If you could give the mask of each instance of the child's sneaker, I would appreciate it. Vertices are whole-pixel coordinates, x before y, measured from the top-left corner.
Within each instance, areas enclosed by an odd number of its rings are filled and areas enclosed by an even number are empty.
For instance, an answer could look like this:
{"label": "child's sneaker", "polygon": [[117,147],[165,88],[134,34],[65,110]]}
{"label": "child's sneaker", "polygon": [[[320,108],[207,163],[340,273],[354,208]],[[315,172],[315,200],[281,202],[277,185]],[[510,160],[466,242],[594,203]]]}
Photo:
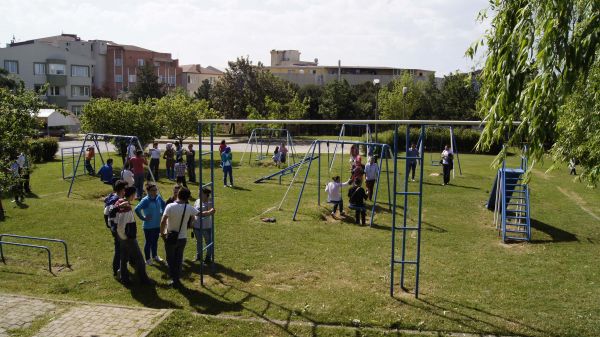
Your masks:
{"label": "child's sneaker", "polygon": [[159,256],[155,256],[154,259],[155,261],[159,262],[163,262],[163,259]]}
{"label": "child's sneaker", "polygon": [[151,264],[152,266],[152,259],[148,259],[147,261],[146,259],[146,264],[150,266]]}

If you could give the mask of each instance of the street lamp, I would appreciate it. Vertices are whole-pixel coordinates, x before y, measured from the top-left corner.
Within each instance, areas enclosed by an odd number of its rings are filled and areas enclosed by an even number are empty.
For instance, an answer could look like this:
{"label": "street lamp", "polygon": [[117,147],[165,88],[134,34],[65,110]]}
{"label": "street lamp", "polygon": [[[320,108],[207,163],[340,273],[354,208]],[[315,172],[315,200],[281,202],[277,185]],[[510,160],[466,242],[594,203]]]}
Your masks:
{"label": "street lamp", "polygon": [[[378,120],[378,95],[380,79],[376,78],[374,79],[373,80],[373,84],[376,88],[376,99],[375,116],[375,120]],[[375,140],[377,143],[378,139],[378,128],[377,130],[378,125],[376,124],[374,125],[375,133]]]}

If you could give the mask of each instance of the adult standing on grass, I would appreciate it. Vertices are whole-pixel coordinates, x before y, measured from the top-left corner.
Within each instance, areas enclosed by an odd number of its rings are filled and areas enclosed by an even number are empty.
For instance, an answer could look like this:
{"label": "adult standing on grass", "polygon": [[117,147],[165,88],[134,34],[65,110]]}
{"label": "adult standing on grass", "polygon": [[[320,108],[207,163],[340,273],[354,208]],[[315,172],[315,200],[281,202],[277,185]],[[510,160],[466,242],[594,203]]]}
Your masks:
{"label": "adult standing on grass", "polygon": [[445,145],[445,147],[441,155],[441,162],[443,169],[443,184],[441,185],[448,185],[450,181],[450,173],[453,168],[453,155],[452,151],[449,146],[450,145]]}
{"label": "adult standing on grass", "polygon": [[114,242],[114,252],[112,264],[113,272],[113,276],[117,278],[120,265],[120,242],[116,227],[117,227],[115,220],[116,214],[116,209],[114,209],[114,204],[120,199],[124,197],[125,191],[128,185],[125,181],[119,180],[115,182],[113,189],[113,193],[109,194],[104,200],[104,216],[105,224],[110,231]]}
{"label": "adult standing on grass", "polygon": [[[201,212],[201,214],[197,215],[193,224],[193,229],[196,239],[196,261],[201,261],[203,253],[202,250],[202,244],[203,240],[206,247],[213,242],[212,233],[213,219],[212,217],[215,212],[214,206],[209,198],[212,191],[208,188],[203,188],[201,198],[196,200],[194,207],[197,211]],[[212,260],[214,249],[212,245],[207,249],[207,253],[204,262],[205,264],[209,264]]]}
{"label": "adult standing on grass", "polygon": [[13,198],[12,202],[16,202],[18,204],[24,202],[24,198],[23,194],[19,165],[16,159],[11,163],[10,168],[10,172],[11,172],[14,179],[15,180],[11,188],[11,190],[13,194]]}
{"label": "adult standing on grass", "polygon": [[158,147],[158,143],[154,141],[153,146],[154,147],[149,150],[150,160],[150,169],[152,172],[155,181],[159,181],[159,174],[160,156],[161,152],[159,148]]}
{"label": "adult standing on grass", "polygon": [[91,162],[95,156],[95,151],[94,146],[90,145],[89,145],[86,150],[85,161],[85,167],[88,172],[89,175],[95,175],[94,169],[91,164]]}
{"label": "adult standing on grass", "polygon": [[279,149],[280,154],[280,158],[279,159],[280,163],[285,164],[287,159],[288,150],[285,144],[286,143],[282,143]]}
{"label": "adult standing on grass", "polygon": [[180,279],[182,268],[184,251],[187,240],[187,228],[190,227],[194,216],[200,213],[193,206],[188,205],[188,201],[191,195],[190,190],[182,186],[177,195],[177,201],[168,205],[165,209],[160,226],[160,232],[165,242],[166,257],[168,265],[171,281],[169,285],[173,287],[178,288],[182,286]]}
{"label": "adult standing on grass", "polygon": [[18,163],[20,169],[20,173],[23,180],[22,185],[23,183],[23,189],[24,193],[31,193],[30,184],[30,168],[29,161],[26,155],[22,152],[21,152],[17,159],[17,163]]}
{"label": "adult standing on grass", "polygon": [[233,187],[233,178],[232,174],[233,170],[232,163],[232,157],[231,148],[227,146],[221,156],[224,177],[223,178],[224,183],[224,187],[227,187],[227,176],[229,175],[230,180],[230,184],[229,187]]}
{"label": "adult standing on grass", "polygon": [[184,186],[187,187],[185,176],[186,170],[186,164],[184,163],[182,158],[178,158],[176,163],[174,167],[176,178],[176,183]]}
{"label": "adult standing on grass", "polygon": [[167,177],[170,181],[175,179],[174,169],[175,161],[175,152],[173,149],[173,144],[171,143],[167,143],[166,145],[166,149],[163,155],[163,159],[167,160],[166,161],[166,169]]}
{"label": "adult standing on grass", "polygon": [[148,164],[147,160],[143,156],[143,150],[138,150],[134,158],[130,158],[130,162],[134,176],[134,185],[137,191],[137,200],[141,200],[143,195],[144,179],[144,166]]}
{"label": "adult standing on grass", "polygon": [[187,149],[185,154],[186,158],[186,163],[189,177],[189,181],[192,183],[196,183],[195,164],[195,151],[193,148],[193,144],[190,143]]}
{"label": "adult standing on grass", "polygon": [[131,204],[135,197],[136,191],[135,187],[126,187],[124,197],[115,202],[114,208],[116,209],[115,221],[120,244],[120,271],[119,280],[125,285],[129,285],[131,282],[129,277],[129,273],[127,265],[129,263],[134,266],[139,280],[142,284],[153,284],[147,275],[144,261],[137,239],[137,229],[133,210]]}
{"label": "adult standing on grass", "polygon": [[411,179],[414,183],[415,179],[415,174],[417,162],[416,158],[420,156],[419,152],[416,147],[414,143],[412,143],[407,153],[407,157],[409,157],[408,161],[409,169],[409,175],[412,171],[412,177]]}
{"label": "adult standing on grass", "polygon": [[139,218],[143,221],[142,226],[144,233],[145,241],[144,248],[144,252],[146,260],[146,264],[151,265],[153,259],[158,262],[164,261],[158,256],[157,251],[158,241],[160,233],[160,225],[161,217],[166,206],[166,204],[158,193],[158,187],[154,184],[147,184],[146,187],[147,194],[135,208],[135,212]]}
{"label": "adult standing on grass", "polygon": [[372,200],[374,191],[374,187],[379,175],[379,167],[377,161],[377,156],[371,156],[365,168],[366,187],[369,200]]}
{"label": "adult standing on grass", "polygon": [[175,202],[177,199],[177,197],[178,193],[182,186],[178,184],[177,184],[173,186],[173,193],[166,201],[166,205],[168,205]]}

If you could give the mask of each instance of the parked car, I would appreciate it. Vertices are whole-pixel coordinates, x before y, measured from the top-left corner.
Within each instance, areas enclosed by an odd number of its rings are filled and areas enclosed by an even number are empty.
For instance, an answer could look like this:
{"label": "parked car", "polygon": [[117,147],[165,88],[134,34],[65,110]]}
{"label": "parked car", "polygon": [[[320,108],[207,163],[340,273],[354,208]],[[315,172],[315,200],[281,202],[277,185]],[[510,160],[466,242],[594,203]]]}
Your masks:
{"label": "parked car", "polygon": [[47,137],[45,136],[62,138],[64,137],[66,133],[66,129],[64,127],[58,126],[53,126],[55,127],[51,127],[38,130],[38,137]]}

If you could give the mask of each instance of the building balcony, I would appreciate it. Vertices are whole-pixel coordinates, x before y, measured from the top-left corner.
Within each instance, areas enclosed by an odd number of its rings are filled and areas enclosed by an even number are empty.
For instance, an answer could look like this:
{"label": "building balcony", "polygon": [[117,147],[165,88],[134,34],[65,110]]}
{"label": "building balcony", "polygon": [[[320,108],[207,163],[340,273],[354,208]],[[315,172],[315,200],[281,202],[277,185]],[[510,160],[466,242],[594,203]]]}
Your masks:
{"label": "building balcony", "polygon": [[63,87],[67,85],[67,76],[65,75],[61,75],[47,74],[46,77],[48,83],[52,86],[58,86]]}
{"label": "building balcony", "polygon": [[47,103],[55,105],[61,108],[67,108],[68,103],[68,99],[67,96],[47,96]]}

